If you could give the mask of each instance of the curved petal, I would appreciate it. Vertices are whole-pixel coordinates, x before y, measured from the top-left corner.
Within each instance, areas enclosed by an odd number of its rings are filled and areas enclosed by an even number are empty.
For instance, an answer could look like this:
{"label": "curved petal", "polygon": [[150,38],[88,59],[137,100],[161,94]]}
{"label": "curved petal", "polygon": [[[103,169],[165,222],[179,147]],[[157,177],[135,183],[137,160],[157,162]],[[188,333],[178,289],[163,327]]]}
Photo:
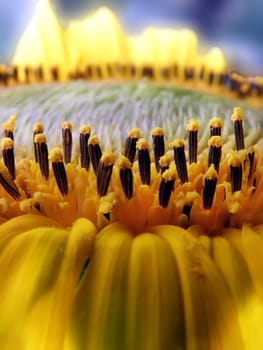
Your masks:
{"label": "curved petal", "polygon": [[74,292],[83,266],[92,251],[95,228],[87,219],[80,219],[75,222],[71,230],[67,230],[54,227],[41,227],[30,230],[13,238],[3,251],[0,257],[0,264],[2,272],[1,277],[0,304],[1,315],[0,324],[0,344],[2,349],[57,349],[62,348],[64,336],[74,297]]}

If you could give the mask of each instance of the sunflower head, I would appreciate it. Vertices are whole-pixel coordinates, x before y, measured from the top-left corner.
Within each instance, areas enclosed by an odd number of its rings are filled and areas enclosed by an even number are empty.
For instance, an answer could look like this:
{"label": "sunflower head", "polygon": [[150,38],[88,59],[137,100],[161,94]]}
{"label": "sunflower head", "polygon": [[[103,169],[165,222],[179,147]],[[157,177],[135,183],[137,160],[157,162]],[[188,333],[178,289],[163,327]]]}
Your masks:
{"label": "sunflower head", "polygon": [[222,50],[213,48],[204,56],[197,55],[197,35],[191,31],[149,28],[137,37],[125,36],[114,13],[104,7],[82,21],[71,22],[67,28],[62,28],[48,0],[41,0],[33,18],[20,41],[12,65],[1,68],[0,83],[6,84],[0,97],[3,135],[1,142],[0,181],[0,349],[126,350],[201,349],[209,350],[246,349],[262,349],[263,291],[262,266],[263,262],[262,137],[262,112],[252,107],[252,102],[261,105],[262,78],[242,76],[228,71]]}

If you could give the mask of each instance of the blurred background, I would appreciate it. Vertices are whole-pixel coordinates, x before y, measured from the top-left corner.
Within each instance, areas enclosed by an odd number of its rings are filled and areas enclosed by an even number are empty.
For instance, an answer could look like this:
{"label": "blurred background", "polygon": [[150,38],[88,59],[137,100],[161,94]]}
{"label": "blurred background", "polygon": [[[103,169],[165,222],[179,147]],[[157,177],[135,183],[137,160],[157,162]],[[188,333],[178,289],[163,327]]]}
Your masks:
{"label": "blurred background", "polygon": [[[163,27],[188,27],[197,31],[200,39],[210,46],[218,46],[223,49],[230,64],[230,69],[238,70],[244,74],[263,75],[263,0],[257,0],[109,0],[51,0],[62,20],[66,22],[70,18],[80,18],[84,16],[90,11],[97,9],[100,5],[107,5],[117,13],[125,32],[130,34],[139,32],[147,26],[152,25]],[[33,13],[38,0],[0,0],[0,61],[6,63],[10,61],[14,52],[15,47]]]}

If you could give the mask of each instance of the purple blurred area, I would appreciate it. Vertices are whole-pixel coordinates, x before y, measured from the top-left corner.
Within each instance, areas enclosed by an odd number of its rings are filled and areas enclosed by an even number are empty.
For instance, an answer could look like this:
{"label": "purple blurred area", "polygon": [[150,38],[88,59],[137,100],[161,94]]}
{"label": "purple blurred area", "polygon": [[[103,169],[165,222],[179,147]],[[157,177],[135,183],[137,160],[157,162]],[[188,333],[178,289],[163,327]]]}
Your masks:
{"label": "purple blurred area", "polygon": [[[52,0],[60,16],[65,20],[72,18],[80,18],[89,11],[94,10],[103,4],[112,8],[117,14],[126,33],[137,33],[147,26],[152,25],[163,27],[189,27],[197,31],[201,39],[208,46],[218,46],[223,49],[230,63],[230,69],[238,70],[244,74],[263,75],[263,0],[257,0],[142,0],[113,0],[109,1],[93,0]],[[0,60],[5,63],[11,60],[16,44],[26,25],[32,16],[37,0],[1,0],[0,9]]]}

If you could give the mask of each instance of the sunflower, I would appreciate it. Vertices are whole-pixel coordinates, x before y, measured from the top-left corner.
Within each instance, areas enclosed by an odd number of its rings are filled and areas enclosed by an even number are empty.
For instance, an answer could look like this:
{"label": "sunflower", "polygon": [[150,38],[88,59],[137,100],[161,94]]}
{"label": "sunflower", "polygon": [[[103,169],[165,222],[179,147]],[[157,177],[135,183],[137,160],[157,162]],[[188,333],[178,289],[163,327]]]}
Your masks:
{"label": "sunflower", "polygon": [[[98,43],[104,33],[99,24],[109,21],[109,10],[102,9],[86,22],[72,23],[66,31],[59,24],[47,0],[40,2],[37,13],[20,42],[12,66],[2,68],[1,81],[4,85],[0,99],[3,134],[1,145],[2,157],[0,165],[0,343],[1,349],[42,350],[111,350],[237,349],[258,350],[263,348],[261,329],[263,325],[263,240],[262,111],[256,108],[261,102],[261,77],[247,77],[229,74],[221,51],[215,48],[205,57],[197,57],[192,45],[196,37],[187,31],[176,35],[189,43],[188,49],[183,48],[176,64],[164,55],[154,61],[149,51],[154,42],[158,47],[173,34],[151,29],[138,38],[126,39],[115,17],[112,32],[107,31],[112,44],[103,49]],[[83,48],[83,37],[76,41],[74,50],[68,51],[83,29],[93,30],[92,47]],[[91,58],[88,67],[83,55],[88,48]],[[225,79],[232,84],[232,90],[225,86]],[[49,14],[46,22],[39,13]],[[219,64],[213,69],[213,56]],[[141,53],[146,42],[149,49]],[[188,56],[195,58],[190,66]],[[51,26],[43,30],[47,21]],[[109,52],[107,62],[104,52]]]}

